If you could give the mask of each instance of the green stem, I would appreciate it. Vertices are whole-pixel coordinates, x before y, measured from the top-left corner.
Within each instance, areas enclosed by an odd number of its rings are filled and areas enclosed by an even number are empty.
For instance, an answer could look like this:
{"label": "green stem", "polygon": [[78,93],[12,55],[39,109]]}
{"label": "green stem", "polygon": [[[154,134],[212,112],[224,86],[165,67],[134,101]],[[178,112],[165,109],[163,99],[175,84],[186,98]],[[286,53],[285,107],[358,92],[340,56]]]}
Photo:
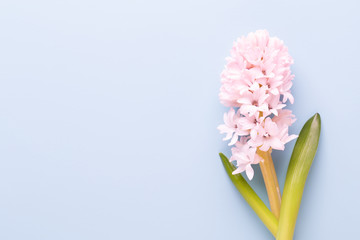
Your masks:
{"label": "green stem", "polygon": [[243,177],[239,174],[233,175],[232,173],[236,168],[232,165],[224,154],[220,153],[220,157],[227,173],[233,183],[237,189],[242,195],[247,202],[254,211],[273,235],[276,236],[278,228],[278,221],[274,215],[267,207]]}
{"label": "green stem", "polygon": [[295,228],[296,221],[305,185],[306,179],[313,161],[317,148],[320,135],[321,125],[320,115],[317,113],[310,119],[306,123],[302,129],[296,142],[289,165],[286,177],[282,200],[279,223],[279,228],[276,240],[292,240]]}

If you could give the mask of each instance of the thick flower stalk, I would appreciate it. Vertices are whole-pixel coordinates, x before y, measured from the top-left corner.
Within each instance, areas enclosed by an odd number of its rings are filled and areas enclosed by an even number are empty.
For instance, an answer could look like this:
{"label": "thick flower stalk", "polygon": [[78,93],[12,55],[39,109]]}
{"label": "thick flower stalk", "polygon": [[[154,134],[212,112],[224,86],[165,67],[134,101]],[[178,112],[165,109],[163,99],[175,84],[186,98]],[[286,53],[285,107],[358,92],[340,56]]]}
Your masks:
{"label": "thick flower stalk", "polygon": [[221,75],[220,101],[231,109],[224,115],[224,123],[218,127],[221,133],[226,133],[224,140],[230,140],[229,144],[232,148],[232,155],[229,161],[235,163],[236,169],[232,174],[237,174],[245,171],[247,176],[251,180],[254,175],[253,164],[260,164],[272,209],[276,217],[279,217],[281,196],[271,156],[271,150],[284,150],[286,143],[296,138],[297,136],[288,134],[289,127],[295,120],[294,116],[290,110],[284,109],[287,102],[293,103],[294,99],[290,90],[294,76],[289,68],[293,61],[282,41],[275,37],[269,37],[269,33],[265,30],[259,30],[254,33],[250,33],[247,37],[240,38],[235,42],[231,51],[231,56],[227,58],[227,63]]}

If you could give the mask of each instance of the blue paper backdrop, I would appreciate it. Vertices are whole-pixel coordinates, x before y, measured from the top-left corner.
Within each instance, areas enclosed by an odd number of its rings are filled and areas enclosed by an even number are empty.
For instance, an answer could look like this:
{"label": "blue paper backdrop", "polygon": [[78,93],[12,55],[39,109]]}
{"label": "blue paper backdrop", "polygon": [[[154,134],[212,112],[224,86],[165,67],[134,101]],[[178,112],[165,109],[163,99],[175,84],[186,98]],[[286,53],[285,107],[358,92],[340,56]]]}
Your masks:
{"label": "blue paper backdrop", "polygon": [[[358,218],[360,213],[359,148],[360,64],[359,1],[186,1],[87,1],[83,0],[45,1],[6,0],[0,3],[0,239],[4,240],[159,239],[272,239],[271,235],[235,189],[226,175],[218,157],[218,152],[223,151],[228,154],[229,150],[216,128],[222,121],[222,115],[227,109],[221,106],[217,97],[220,84],[220,75],[233,42],[236,38],[249,32],[266,28],[271,34],[284,40],[295,60],[292,70],[296,76],[293,89],[295,103],[291,107],[298,120],[290,131],[297,134],[306,120],[316,112],[321,114],[323,126],[319,150],[309,175],[297,224],[295,239],[358,239],[360,231]],[[283,185],[287,166],[294,142],[288,144],[285,152],[275,152],[274,157],[281,187]],[[264,200],[266,196],[259,168],[255,168],[255,177],[251,184]]]}

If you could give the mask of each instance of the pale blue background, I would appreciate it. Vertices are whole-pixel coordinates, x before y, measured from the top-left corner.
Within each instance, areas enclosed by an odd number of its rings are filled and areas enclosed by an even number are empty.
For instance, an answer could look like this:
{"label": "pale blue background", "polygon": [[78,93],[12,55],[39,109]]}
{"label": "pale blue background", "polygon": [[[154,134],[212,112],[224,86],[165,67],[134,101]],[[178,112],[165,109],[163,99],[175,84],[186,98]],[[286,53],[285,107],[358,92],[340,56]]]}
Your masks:
{"label": "pale blue background", "polygon": [[[57,1],[29,1],[3,0],[0,6],[0,240],[161,239],[272,239],[271,235],[258,219],[229,181],[218,158],[218,151],[230,152],[216,128],[226,110],[218,101],[219,77],[234,40],[239,36],[264,28],[284,40],[295,60],[293,71],[296,76],[293,89],[295,104],[291,107],[298,119],[290,132],[298,133],[305,121],[317,111],[321,114],[323,126],[319,150],[310,173],[304,195],[294,239],[359,239],[360,230],[359,223],[360,166],[359,151],[360,62],[359,1],[252,1],[91,1],[79,0]],[[276,152],[274,156],[281,186],[283,186],[287,165],[294,143],[288,144],[285,152]],[[264,200],[267,196],[257,167],[255,177],[251,184]]]}

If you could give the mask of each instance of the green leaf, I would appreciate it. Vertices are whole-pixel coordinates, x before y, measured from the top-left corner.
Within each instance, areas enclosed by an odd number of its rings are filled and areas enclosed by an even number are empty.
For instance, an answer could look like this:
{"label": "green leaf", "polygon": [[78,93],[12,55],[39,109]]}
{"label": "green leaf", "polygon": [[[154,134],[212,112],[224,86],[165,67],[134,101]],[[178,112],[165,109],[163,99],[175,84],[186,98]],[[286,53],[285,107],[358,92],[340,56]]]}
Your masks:
{"label": "green leaf", "polygon": [[313,117],[308,120],[303,127],[296,142],[290,161],[286,177],[286,180],[284,188],[280,213],[279,226],[279,230],[277,236],[277,240],[292,240],[295,228],[296,221],[299,209],[306,180],[316,152],[319,140],[321,127],[321,121],[320,116],[317,112]]}
{"label": "green leaf", "polygon": [[221,153],[219,153],[221,159],[224,167],[227,173],[234,185],[254,211],[273,235],[276,236],[277,231],[278,227],[278,221],[271,211],[267,207],[243,177],[239,174],[233,175],[232,173],[236,168],[229,161],[225,155]]}

